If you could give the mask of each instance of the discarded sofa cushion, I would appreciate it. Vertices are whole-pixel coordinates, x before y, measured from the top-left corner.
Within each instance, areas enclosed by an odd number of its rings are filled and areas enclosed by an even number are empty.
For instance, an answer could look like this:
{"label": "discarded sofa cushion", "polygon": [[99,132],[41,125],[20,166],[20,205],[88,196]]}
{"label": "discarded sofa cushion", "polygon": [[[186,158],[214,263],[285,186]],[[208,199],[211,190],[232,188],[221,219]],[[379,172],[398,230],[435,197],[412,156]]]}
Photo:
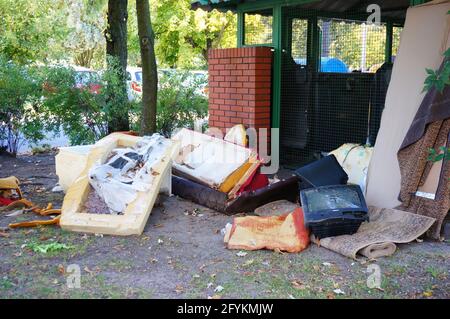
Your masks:
{"label": "discarded sofa cushion", "polygon": [[238,124],[227,130],[227,132],[223,139],[228,142],[229,142],[246,147],[247,143],[247,139],[246,132],[244,125],[240,124]]}
{"label": "discarded sofa cushion", "polygon": [[241,187],[238,192],[238,194],[240,194],[245,191],[255,191],[259,189],[263,188],[269,185],[269,180],[267,176],[267,175],[261,173],[259,169],[257,169],[251,176],[248,180],[244,182],[244,183]]}
{"label": "discarded sofa cushion", "polygon": [[14,202],[14,201],[22,198],[22,194],[20,190],[19,184],[20,184],[19,180],[14,176],[9,176],[11,177],[4,178],[0,178],[0,206],[6,206]]}
{"label": "discarded sofa cushion", "polygon": [[56,174],[58,177],[58,183],[62,188],[66,192],[79,176],[85,168],[88,158],[91,148],[92,150],[93,145],[83,145],[79,146],[61,147],[60,146],[58,154],[55,157],[55,166]]}
{"label": "discarded sofa cushion", "polygon": [[11,176],[4,178],[0,178],[0,189],[18,189],[20,183],[17,177],[13,176]]}
{"label": "discarded sofa cushion", "polygon": [[368,168],[373,151],[373,147],[366,146],[352,143],[347,143],[342,145],[338,148],[329,153],[329,155],[334,155],[341,166],[348,175],[348,183],[353,184],[358,184],[361,188],[364,194],[365,190]]}
{"label": "discarded sofa cushion", "polygon": [[232,226],[227,229],[224,240],[228,249],[234,249],[255,250],[264,249],[285,251],[293,253],[303,251],[309,244],[309,233],[304,224],[303,217],[303,213],[301,208],[297,208],[293,212],[279,216],[274,216],[264,217],[254,216],[238,217],[234,219]]}
{"label": "discarded sofa cushion", "polygon": [[340,185],[347,184],[348,176],[339,163],[334,155],[330,155],[304,166],[296,170],[295,173],[301,178],[300,185],[301,190],[302,189],[322,186],[333,185]]}

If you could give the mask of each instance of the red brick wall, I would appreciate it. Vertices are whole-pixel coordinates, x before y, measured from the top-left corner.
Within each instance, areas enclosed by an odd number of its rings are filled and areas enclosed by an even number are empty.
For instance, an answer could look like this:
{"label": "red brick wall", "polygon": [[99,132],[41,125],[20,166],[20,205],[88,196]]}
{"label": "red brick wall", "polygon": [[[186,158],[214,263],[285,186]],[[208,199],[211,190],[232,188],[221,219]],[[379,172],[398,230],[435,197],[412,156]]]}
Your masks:
{"label": "red brick wall", "polygon": [[226,128],[230,128],[236,124],[243,124],[247,128],[252,127],[257,129],[262,128],[270,128],[271,108],[271,84],[272,52],[270,48],[266,47],[252,47],[250,48],[213,49],[209,51],[208,69],[209,75],[209,128],[216,127],[220,129],[225,133]]}

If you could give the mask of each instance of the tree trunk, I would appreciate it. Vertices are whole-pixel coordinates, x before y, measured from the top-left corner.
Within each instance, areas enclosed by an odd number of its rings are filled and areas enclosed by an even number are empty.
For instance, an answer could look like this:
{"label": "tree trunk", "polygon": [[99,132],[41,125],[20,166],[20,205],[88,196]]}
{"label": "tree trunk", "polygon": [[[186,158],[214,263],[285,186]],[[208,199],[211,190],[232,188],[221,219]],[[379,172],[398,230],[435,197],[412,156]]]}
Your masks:
{"label": "tree trunk", "polygon": [[[106,52],[107,56],[111,56],[117,59],[119,64],[117,71],[121,79],[122,86],[121,84],[119,99],[123,100],[120,106],[115,108],[112,112],[108,127],[109,132],[118,131],[125,131],[129,130],[129,125],[128,110],[126,106],[128,102],[126,82],[127,52],[127,20],[128,16],[127,11],[128,0],[108,0],[108,24],[105,36],[106,38]],[[108,68],[115,67],[109,63]],[[115,94],[115,92],[111,92],[111,94]]]}
{"label": "tree trunk", "polygon": [[156,130],[156,118],[157,96],[157,88],[158,82],[156,61],[154,49],[154,34],[151,23],[150,13],[149,0],[136,0],[136,5],[138,28],[142,66],[142,102],[141,125],[140,135],[148,135],[154,133]]}

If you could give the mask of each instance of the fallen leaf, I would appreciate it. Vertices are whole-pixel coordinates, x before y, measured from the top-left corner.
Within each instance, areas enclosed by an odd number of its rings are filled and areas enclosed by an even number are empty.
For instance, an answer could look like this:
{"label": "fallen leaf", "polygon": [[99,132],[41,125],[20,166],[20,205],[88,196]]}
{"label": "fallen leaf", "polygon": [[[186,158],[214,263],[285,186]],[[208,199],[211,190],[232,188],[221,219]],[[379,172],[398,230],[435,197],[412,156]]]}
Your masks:
{"label": "fallen leaf", "polygon": [[423,291],[423,296],[429,298],[427,297],[431,297],[433,296],[433,292],[432,290],[428,290],[424,292]]}
{"label": "fallen leaf", "polygon": [[219,299],[223,298],[219,295],[216,294],[212,296],[208,296],[208,299]]}
{"label": "fallen leaf", "polygon": [[220,292],[224,290],[224,287],[219,285],[213,290],[216,292]]}
{"label": "fallen leaf", "polygon": [[184,293],[184,289],[181,285],[177,285],[175,288],[175,292],[178,294],[182,293],[183,291]]}
{"label": "fallen leaf", "polygon": [[91,275],[95,272],[91,270],[86,266],[84,269],[84,271],[85,271],[90,274],[91,274]]}
{"label": "fallen leaf", "polygon": [[0,232],[0,237],[9,238],[10,236],[11,235],[5,232]]}
{"label": "fallen leaf", "polygon": [[291,283],[293,287],[294,288],[299,290],[303,290],[309,287],[310,286],[308,286],[297,280],[293,280]]}
{"label": "fallen leaf", "polygon": [[242,265],[242,266],[246,267],[251,265],[255,262],[253,261],[255,260],[251,259],[247,261]]}
{"label": "fallen leaf", "polygon": [[338,295],[343,295],[346,293],[340,289],[336,289],[332,291],[334,292],[334,293]]}
{"label": "fallen leaf", "polygon": [[57,268],[59,273],[63,275],[65,274],[65,267],[61,264],[59,264]]}
{"label": "fallen leaf", "polygon": [[24,211],[21,209],[17,210],[16,210],[6,215],[8,217],[13,217],[24,214]]}

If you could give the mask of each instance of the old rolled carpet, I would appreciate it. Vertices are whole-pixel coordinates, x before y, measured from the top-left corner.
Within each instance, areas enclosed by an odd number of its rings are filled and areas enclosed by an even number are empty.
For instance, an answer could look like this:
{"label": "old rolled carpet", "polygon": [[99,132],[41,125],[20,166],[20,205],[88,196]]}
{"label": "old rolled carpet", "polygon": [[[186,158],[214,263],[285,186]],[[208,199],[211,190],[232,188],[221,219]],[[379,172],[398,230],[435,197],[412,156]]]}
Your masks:
{"label": "old rolled carpet", "polygon": [[234,249],[255,250],[264,249],[285,251],[293,253],[303,251],[309,244],[309,233],[304,224],[303,213],[302,208],[296,208],[293,212],[279,216],[272,216],[266,217],[252,216],[238,217],[234,219],[232,227],[228,228],[226,233],[224,239],[228,249]]}
{"label": "old rolled carpet", "polygon": [[407,243],[414,240],[426,232],[434,222],[434,218],[429,217],[393,209],[386,209],[369,207],[369,222],[362,223],[356,234],[350,235],[346,235],[324,238],[320,240],[319,245],[353,259],[356,259],[358,253],[365,255],[370,258],[374,258],[389,255],[395,252],[395,243]]}
{"label": "old rolled carpet", "polygon": [[[427,234],[432,238],[439,239],[443,222],[450,208],[450,161],[435,163],[428,161],[428,153],[430,148],[437,149],[442,146],[450,147],[450,86],[446,86],[442,94],[435,89],[430,90],[426,95],[407,134],[397,155],[399,163],[401,176],[401,187],[399,197],[401,202],[400,209],[436,218],[436,222]],[[427,192],[435,198],[419,196],[415,193],[424,189],[428,188]],[[424,186],[434,184],[433,187]]]}

